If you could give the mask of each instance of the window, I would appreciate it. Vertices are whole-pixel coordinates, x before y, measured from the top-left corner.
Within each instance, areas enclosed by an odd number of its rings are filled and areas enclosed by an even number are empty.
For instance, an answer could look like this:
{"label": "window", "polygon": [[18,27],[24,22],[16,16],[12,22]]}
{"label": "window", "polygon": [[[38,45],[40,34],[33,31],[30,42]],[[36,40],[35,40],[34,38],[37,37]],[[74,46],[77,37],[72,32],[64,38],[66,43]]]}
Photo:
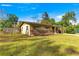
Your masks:
{"label": "window", "polygon": [[28,30],[28,26],[26,26],[26,30]]}

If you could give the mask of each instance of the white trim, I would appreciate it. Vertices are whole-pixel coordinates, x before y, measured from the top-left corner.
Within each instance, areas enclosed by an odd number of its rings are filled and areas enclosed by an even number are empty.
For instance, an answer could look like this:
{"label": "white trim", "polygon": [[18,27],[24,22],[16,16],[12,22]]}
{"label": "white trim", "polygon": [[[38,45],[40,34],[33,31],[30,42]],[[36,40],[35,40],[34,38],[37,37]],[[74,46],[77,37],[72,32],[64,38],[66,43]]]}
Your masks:
{"label": "white trim", "polygon": [[[21,26],[21,34],[28,34],[30,37],[30,25],[25,23]],[[28,33],[26,33],[26,28],[24,27],[28,26]]]}

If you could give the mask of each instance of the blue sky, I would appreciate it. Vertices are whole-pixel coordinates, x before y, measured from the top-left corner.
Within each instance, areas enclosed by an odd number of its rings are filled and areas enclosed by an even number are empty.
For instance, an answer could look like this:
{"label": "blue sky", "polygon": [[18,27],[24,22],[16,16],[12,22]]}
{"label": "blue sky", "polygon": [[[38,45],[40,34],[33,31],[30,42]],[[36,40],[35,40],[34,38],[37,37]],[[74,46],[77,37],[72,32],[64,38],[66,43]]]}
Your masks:
{"label": "blue sky", "polygon": [[40,19],[41,19],[42,13],[46,12],[44,11],[48,12],[48,13],[51,18],[55,18],[56,22],[57,21],[61,20],[61,16],[65,14],[66,12],[73,11],[76,13],[77,22],[79,23],[79,4],[77,3],[0,3],[0,9],[2,9],[7,13],[16,14],[19,18],[20,21],[32,21],[30,22],[36,21]]}

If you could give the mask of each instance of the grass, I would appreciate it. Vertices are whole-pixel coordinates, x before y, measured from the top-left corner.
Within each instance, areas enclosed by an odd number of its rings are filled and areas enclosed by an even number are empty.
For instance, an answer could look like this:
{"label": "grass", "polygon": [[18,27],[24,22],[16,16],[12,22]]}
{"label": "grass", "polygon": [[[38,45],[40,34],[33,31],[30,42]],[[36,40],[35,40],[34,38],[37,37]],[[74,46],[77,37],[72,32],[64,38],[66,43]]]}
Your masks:
{"label": "grass", "polygon": [[39,36],[27,37],[26,35],[14,34],[15,35],[9,34],[0,34],[0,56],[71,56],[75,55],[78,56],[79,54],[79,36],[74,35],[76,34],[72,35],[62,34],[58,34],[47,36]]}

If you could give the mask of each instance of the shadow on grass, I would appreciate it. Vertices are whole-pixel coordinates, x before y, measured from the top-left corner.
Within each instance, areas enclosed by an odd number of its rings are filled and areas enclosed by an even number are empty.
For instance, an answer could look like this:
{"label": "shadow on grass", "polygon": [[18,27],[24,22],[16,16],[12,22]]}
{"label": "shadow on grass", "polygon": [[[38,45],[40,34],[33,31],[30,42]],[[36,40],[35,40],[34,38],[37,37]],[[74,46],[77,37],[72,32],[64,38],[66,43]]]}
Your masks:
{"label": "shadow on grass", "polygon": [[24,35],[13,36],[9,35],[11,36],[0,36],[0,42],[12,42],[25,40],[31,41],[42,40],[46,38],[42,37],[38,37],[38,36],[31,37]]}
{"label": "shadow on grass", "polygon": [[44,40],[46,39],[42,40],[39,39],[38,41],[34,40],[36,41],[30,45],[27,45],[27,43],[25,44],[21,44],[21,46],[18,42],[18,44],[12,44],[4,45],[0,46],[0,55],[5,56],[20,56],[18,55],[23,56],[65,56],[71,54],[79,54],[79,52],[75,50],[77,48],[73,46],[67,46],[69,47],[65,48],[64,52],[61,52],[60,50],[63,45],[52,45],[52,46],[49,44],[54,44],[55,42],[56,41]]}
{"label": "shadow on grass", "polygon": [[[44,40],[40,40],[42,41],[36,42],[30,45],[25,45],[27,44],[23,45],[19,45],[19,44],[15,46],[11,45],[13,44],[0,46],[0,55],[7,56],[15,56],[20,55],[33,56],[37,56],[50,55],[60,52],[59,51],[60,46],[59,45],[51,47],[52,46],[48,46],[52,43],[54,43],[54,41]],[[31,50],[28,50],[28,48],[31,48]]]}
{"label": "shadow on grass", "polygon": [[76,50],[77,48],[78,47],[70,46],[66,48],[65,51],[66,53],[71,54],[78,54],[79,56],[79,51]]}
{"label": "shadow on grass", "polygon": [[33,47],[30,51],[28,55],[29,56],[65,56],[72,55],[76,54],[79,55],[79,52],[77,50],[76,52],[76,47],[72,46],[67,46],[69,47],[65,48],[64,52],[63,52],[60,50],[62,46],[65,46],[63,45],[56,45],[50,46],[51,42],[52,44],[56,42],[54,41],[46,40],[42,40],[42,41],[37,42],[29,46],[28,48],[31,47]]}
{"label": "shadow on grass", "polygon": [[60,55],[59,52],[60,54],[59,50],[61,46],[62,45],[58,45],[50,46],[50,44],[55,42],[56,41],[42,40],[44,41],[37,42],[29,46],[32,47],[33,47],[30,51],[28,55],[31,56],[47,56],[56,55]]}
{"label": "shadow on grass", "polygon": [[17,45],[10,44],[8,45],[4,45],[0,46],[0,55],[3,56],[16,56],[21,52],[28,46],[24,45],[19,45],[15,44]]}

